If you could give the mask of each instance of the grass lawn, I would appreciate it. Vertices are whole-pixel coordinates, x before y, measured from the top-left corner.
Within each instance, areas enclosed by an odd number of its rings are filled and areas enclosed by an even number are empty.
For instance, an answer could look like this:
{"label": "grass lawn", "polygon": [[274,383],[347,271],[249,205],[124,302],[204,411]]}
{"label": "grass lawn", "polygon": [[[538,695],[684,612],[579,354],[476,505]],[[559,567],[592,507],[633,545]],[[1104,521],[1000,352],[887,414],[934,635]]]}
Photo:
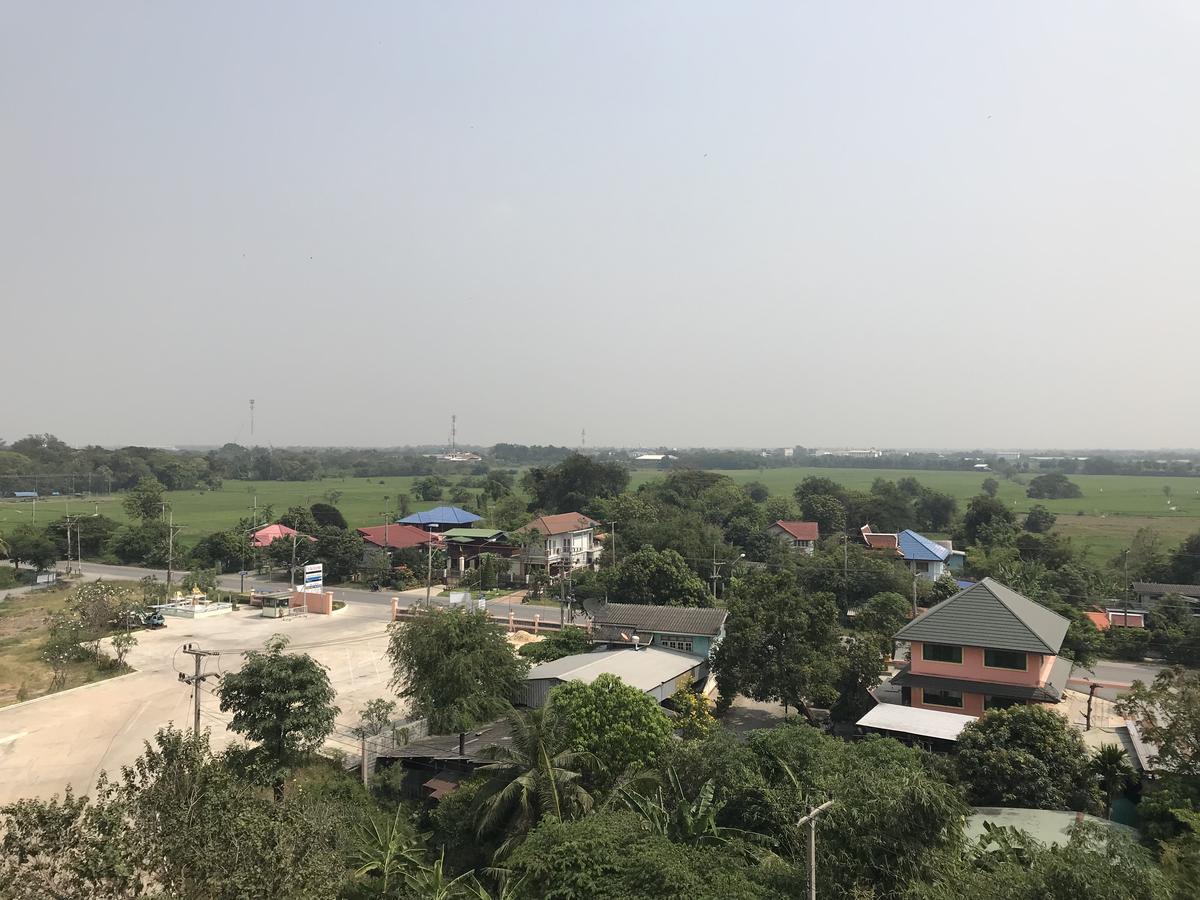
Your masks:
{"label": "grass lawn", "polygon": [[[45,620],[47,615],[64,607],[72,585],[58,585],[49,590],[30,592],[0,601],[0,708],[25,699],[31,699],[45,695],[49,689],[53,671],[42,659],[43,647],[48,634]],[[121,674],[118,670],[87,661],[72,663],[68,669],[62,689],[68,689]]]}

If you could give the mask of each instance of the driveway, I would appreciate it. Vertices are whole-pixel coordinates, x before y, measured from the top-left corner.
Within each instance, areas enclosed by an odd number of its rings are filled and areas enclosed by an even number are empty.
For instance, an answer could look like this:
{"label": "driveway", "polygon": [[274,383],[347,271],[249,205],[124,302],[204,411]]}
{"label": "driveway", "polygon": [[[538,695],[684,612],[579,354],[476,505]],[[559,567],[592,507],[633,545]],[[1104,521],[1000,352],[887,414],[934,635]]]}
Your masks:
{"label": "driveway", "polygon": [[[258,648],[276,632],[290,637],[292,650],[307,652],[328,668],[340,708],[337,729],[328,744],[353,755],[358,748],[350,731],[364,702],[376,697],[396,698],[390,688],[391,670],[385,655],[389,610],[382,604],[352,602],[331,616],[312,615],[283,620],[262,618],[258,610],[245,610],[201,621],[168,617],[166,629],[138,632],[139,642],[127,657],[136,672],[0,710],[0,804],[24,797],[48,797],[71,785],[78,794],[91,791],[102,769],[112,773],[133,762],[158,729],[172,722],[179,728],[192,728],[192,688],[179,681],[179,672],[194,673],[194,659],[180,651],[187,641],[222,654],[204,659],[204,671],[226,672],[240,668],[244,651]],[[210,678],[202,695],[202,727],[211,729],[213,746],[220,749],[239,737],[225,730],[229,717],[219,712],[217,699],[212,693],[218,681]]]}

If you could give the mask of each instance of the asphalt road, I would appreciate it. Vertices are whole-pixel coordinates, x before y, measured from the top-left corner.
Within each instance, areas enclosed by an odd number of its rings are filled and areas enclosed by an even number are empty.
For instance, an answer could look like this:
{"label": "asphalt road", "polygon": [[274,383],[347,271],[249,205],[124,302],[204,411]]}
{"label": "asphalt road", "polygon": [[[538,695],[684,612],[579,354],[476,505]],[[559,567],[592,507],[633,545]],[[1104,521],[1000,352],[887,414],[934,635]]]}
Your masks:
{"label": "asphalt road", "polygon": [[[389,608],[393,597],[398,599],[400,607],[407,608],[425,602],[425,588],[403,591],[377,591],[348,587],[328,587],[336,599],[357,604],[371,604]],[[121,566],[84,562],[81,567],[85,576],[129,580],[136,580],[152,575],[165,582],[167,571],[130,566]],[[531,604],[501,600],[489,600],[488,611],[506,613],[511,607],[518,616],[529,618],[537,614],[545,621],[558,621],[559,605]],[[243,580],[237,573],[218,576],[218,585],[225,590],[235,591],[256,589],[281,590],[289,586],[287,582],[269,579],[262,576],[248,576]],[[434,606],[449,606],[449,598],[435,596],[444,586],[435,584],[431,601]]]}

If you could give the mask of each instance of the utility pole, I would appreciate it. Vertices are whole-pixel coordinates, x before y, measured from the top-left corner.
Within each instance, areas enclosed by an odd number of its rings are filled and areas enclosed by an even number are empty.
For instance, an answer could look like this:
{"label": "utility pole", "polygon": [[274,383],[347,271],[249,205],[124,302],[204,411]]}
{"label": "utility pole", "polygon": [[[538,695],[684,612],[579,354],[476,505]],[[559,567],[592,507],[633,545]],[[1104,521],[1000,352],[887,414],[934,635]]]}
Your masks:
{"label": "utility pole", "polygon": [[219,656],[219,651],[203,650],[193,644],[189,643],[184,645],[183,652],[194,657],[195,663],[195,675],[189,676],[179,673],[179,680],[193,687],[194,719],[194,735],[198,736],[200,729],[200,709],[201,683],[209,678],[216,677],[217,673],[202,673],[202,658],[210,656]]}
{"label": "utility pole", "polygon": [[610,526],[610,537],[612,545],[612,562],[614,569],[616,566],[618,561],[617,556],[616,531],[616,521],[605,523]]}
{"label": "utility pole", "polygon": [[808,841],[808,868],[809,900],[816,900],[817,895],[816,886],[816,823],[817,817],[829,809],[835,801],[829,800],[814,809],[810,808],[809,813],[797,821],[797,827],[801,827],[807,824],[809,828]]}
{"label": "utility pole", "polygon": [[719,577],[717,555],[717,544],[714,543],[713,551],[712,570],[712,592],[714,603],[717,599],[717,587]]}
{"label": "utility pole", "polygon": [[1124,551],[1123,558],[1124,582],[1123,586],[1124,604],[1124,613],[1123,626],[1128,627],[1129,604],[1130,586],[1128,571],[1129,548]]}
{"label": "utility pole", "polygon": [[174,539],[177,533],[182,530],[186,526],[182,525],[176,526],[173,521],[173,510],[169,514],[168,533],[168,561],[167,578],[166,583],[169,596],[169,588],[172,582],[173,566],[173,551]]}

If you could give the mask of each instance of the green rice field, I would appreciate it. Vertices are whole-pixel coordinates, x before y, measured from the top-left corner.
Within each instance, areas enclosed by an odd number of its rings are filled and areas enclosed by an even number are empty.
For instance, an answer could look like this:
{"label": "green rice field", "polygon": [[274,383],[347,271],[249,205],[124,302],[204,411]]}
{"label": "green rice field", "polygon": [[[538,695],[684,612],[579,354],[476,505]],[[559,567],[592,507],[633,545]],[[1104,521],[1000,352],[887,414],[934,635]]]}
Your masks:
{"label": "green rice field", "polygon": [[[999,497],[1019,514],[1040,502],[1059,515],[1057,530],[1087,547],[1096,560],[1110,558],[1124,548],[1138,527],[1153,526],[1172,544],[1200,528],[1200,478],[1078,475],[1070,478],[1083,489],[1083,498],[1056,501],[1033,501],[1026,498],[1024,485],[1000,479]],[[168,493],[176,521],[186,527],[180,539],[187,544],[210,532],[232,526],[241,516],[248,516],[254,505],[271,505],[278,514],[290,506],[326,502],[329,492],[341,492],[337,504],[353,528],[382,523],[385,515],[395,515],[400,493],[411,493],[413,477],[349,478],[302,482],[226,482],[220,491]],[[928,487],[951,494],[963,505],[979,492],[987,474],[953,471],[797,467],[755,470],[722,471],[739,483],[761,481],[775,496],[789,496],[800,480],[810,475],[825,476],[852,489],[866,490],[877,477],[894,480],[911,475]],[[90,501],[47,498],[36,503],[37,520],[43,524],[67,512],[98,511],[119,521],[126,518],[118,496]],[[35,505],[29,501],[4,501],[0,503],[0,532],[32,520]],[[632,488],[662,474],[654,469],[633,472]],[[427,509],[440,504],[410,500],[411,510]],[[1170,487],[1169,499],[1162,488]]]}

